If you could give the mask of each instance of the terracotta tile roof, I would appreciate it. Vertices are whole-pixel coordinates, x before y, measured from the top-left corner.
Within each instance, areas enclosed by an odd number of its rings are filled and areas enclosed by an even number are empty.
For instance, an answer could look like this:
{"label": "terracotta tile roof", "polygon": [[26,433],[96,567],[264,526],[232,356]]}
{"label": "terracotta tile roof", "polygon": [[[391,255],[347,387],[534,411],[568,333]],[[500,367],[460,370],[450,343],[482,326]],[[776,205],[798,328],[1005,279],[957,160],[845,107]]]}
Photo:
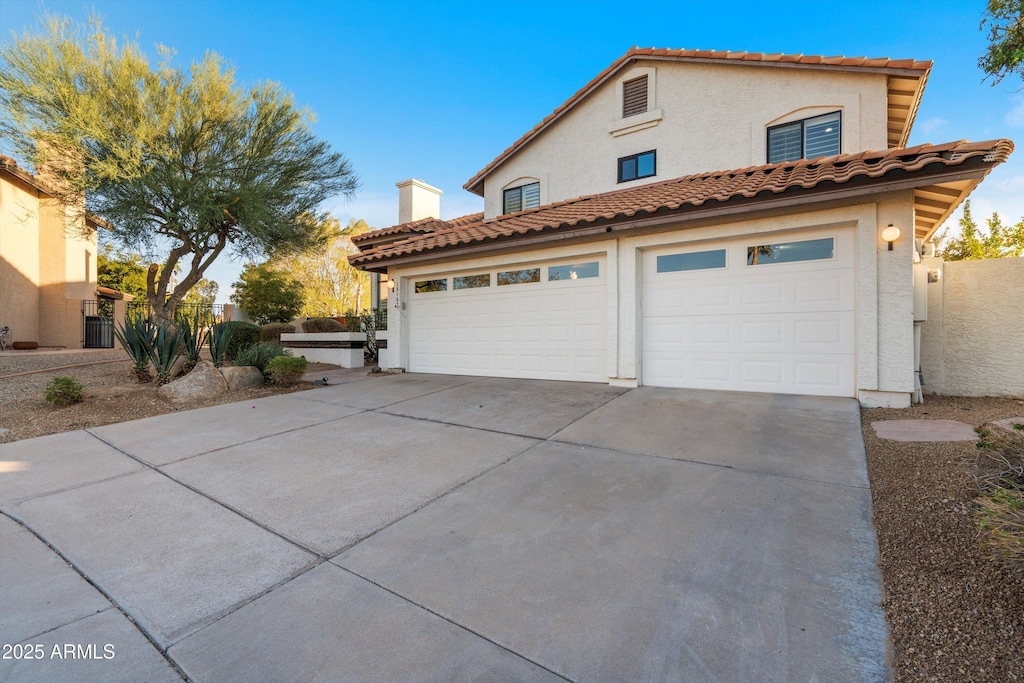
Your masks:
{"label": "terracotta tile roof", "polygon": [[352,242],[363,251],[368,244],[391,241],[395,240],[383,240],[382,238],[394,236],[396,240],[404,234],[423,234],[460,226],[479,221],[483,219],[483,212],[479,212],[446,221],[435,218],[427,218],[412,222],[372,231],[353,237]]}
{"label": "terracotta tile roof", "polygon": [[[848,70],[870,70],[886,73],[908,73],[919,72],[921,78],[926,78],[933,62],[908,59],[895,60],[887,58],[877,58],[746,52],[687,49],[645,48],[633,47],[596,76],[529,131],[505,150],[463,185],[463,189],[481,194],[478,187],[485,176],[499,164],[560,117],[591,91],[632,60],[640,58],[698,62],[730,62],[759,65]],[[908,127],[913,118],[912,114],[908,119]]]}
{"label": "terracotta tile roof", "polygon": [[[973,143],[964,141],[874,152],[865,152],[751,167],[743,169],[691,175],[632,188],[572,199],[486,221],[464,217],[457,226],[381,245],[350,257],[352,265],[371,267],[391,259],[440,250],[453,249],[494,240],[502,240],[540,232],[582,227],[597,223],[623,222],[666,214],[687,212],[734,202],[757,201],[753,208],[785,194],[831,189],[854,181],[869,182],[873,192],[884,188],[879,182],[905,180],[908,175],[962,165],[972,159],[987,171],[1007,158],[1014,148],[1009,139]],[[934,182],[934,174],[922,174],[921,185]]]}

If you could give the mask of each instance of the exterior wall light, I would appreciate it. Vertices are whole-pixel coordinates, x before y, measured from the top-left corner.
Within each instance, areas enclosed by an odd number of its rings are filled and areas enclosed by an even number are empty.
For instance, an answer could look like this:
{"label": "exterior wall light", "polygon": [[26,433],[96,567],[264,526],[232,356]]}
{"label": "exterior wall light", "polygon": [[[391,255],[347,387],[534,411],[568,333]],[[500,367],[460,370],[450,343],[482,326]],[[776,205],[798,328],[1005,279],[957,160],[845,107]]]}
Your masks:
{"label": "exterior wall light", "polygon": [[390,290],[394,290],[396,285],[395,280],[388,280],[387,283],[387,288]]}
{"label": "exterior wall light", "polygon": [[881,235],[882,239],[888,243],[888,250],[893,251],[893,242],[899,238],[901,233],[900,229],[891,224],[890,224],[882,231]]}

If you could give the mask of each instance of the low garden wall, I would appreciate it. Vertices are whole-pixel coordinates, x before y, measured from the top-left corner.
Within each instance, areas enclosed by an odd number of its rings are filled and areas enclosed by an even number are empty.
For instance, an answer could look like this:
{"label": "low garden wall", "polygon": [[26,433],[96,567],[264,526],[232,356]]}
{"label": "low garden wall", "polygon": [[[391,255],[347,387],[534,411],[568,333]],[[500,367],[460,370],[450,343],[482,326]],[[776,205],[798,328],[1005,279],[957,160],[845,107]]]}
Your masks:
{"label": "low garden wall", "polygon": [[367,336],[362,332],[332,332],[328,333],[285,333],[281,335],[281,344],[295,355],[304,357],[310,362],[328,363],[347,368],[360,367],[364,366],[364,349]]}

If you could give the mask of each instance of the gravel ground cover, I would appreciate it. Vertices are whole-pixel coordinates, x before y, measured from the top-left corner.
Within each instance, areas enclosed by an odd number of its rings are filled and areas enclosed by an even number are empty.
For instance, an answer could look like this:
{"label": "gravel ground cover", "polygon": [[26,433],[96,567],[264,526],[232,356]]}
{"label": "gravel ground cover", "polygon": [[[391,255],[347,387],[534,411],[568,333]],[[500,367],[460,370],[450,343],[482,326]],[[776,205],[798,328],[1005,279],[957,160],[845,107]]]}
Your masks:
{"label": "gravel ground cover", "polygon": [[[50,434],[93,427],[173,412],[309,389],[313,386],[304,382],[290,387],[265,386],[225,393],[211,398],[173,405],[158,396],[156,384],[140,384],[135,381],[130,362],[122,350],[54,353],[25,352],[0,354],[0,431],[0,444]],[[54,376],[74,376],[84,387],[86,398],[82,403],[65,407],[52,406],[43,399],[44,389]],[[337,369],[334,365],[310,363],[309,372]],[[53,369],[60,366],[86,364],[75,368]],[[27,375],[11,376],[36,370],[48,370]]]}
{"label": "gravel ground cover", "polygon": [[905,410],[863,409],[862,421],[872,493],[874,521],[879,540],[885,597],[884,606],[893,634],[896,680],[900,682],[938,681],[1007,683],[1024,680],[1024,578],[1015,576],[979,544],[979,532],[969,512],[978,491],[972,478],[976,448],[974,442],[901,442],[878,439],[871,426],[872,421],[911,419],[955,420],[976,426],[1004,418],[1024,415],[1024,401],[1010,399],[926,397],[926,403]]}

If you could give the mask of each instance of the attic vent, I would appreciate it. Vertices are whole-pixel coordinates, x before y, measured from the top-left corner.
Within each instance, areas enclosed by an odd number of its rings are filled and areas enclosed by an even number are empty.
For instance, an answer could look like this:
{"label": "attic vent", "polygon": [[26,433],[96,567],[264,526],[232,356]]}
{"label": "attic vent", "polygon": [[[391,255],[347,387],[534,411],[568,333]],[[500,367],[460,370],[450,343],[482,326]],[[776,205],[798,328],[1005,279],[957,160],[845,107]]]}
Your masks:
{"label": "attic vent", "polygon": [[648,110],[648,103],[647,99],[648,87],[648,76],[644,75],[623,83],[623,118],[643,113]]}

